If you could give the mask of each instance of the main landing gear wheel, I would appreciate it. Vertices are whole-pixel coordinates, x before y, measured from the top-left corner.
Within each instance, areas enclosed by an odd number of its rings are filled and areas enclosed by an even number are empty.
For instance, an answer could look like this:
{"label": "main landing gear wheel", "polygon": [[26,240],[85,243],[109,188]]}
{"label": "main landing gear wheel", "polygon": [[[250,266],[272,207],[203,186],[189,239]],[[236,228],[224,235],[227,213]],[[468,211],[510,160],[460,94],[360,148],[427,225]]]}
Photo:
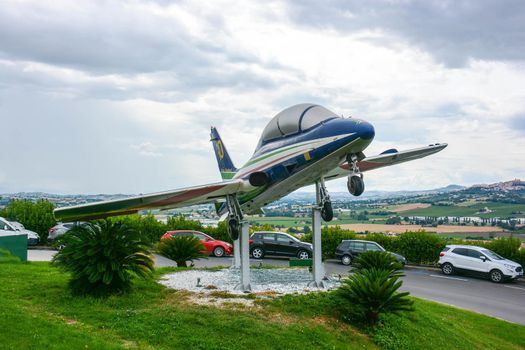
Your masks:
{"label": "main landing gear wheel", "polygon": [[240,224],[243,218],[242,212],[238,201],[236,195],[228,195],[226,199],[227,206],[229,214],[228,219],[228,232],[230,236],[234,241],[238,239],[240,234]]}
{"label": "main landing gear wheel", "polygon": [[348,179],[347,186],[350,193],[355,196],[360,196],[364,191],[365,187],[364,182],[361,176],[357,175],[350,175]]}
{"label": "main landing gear wheel", "polygon": [[321,209],[321,216],[323,220],[328,222],[332,220],[334,215],[333,216],[333,211],[332,206],[330,201],[326,201],[323,205]]}
{"label": "main landing gear wheel", "polygon": [[329,195],[325,186],[324,180],[322,177],[316,184],[317,196],[319,201],[318,205],[321,210],[321,216],[323,220],[328,222],[333,219],[333,211],[331,201]]}
{"label": "main landing gear wheel", "polygon": [[239,227],[239,223],[236,218],[232,218],[228,220],[228,232],[232,240],[237,240],[239,237],[240,232]]}

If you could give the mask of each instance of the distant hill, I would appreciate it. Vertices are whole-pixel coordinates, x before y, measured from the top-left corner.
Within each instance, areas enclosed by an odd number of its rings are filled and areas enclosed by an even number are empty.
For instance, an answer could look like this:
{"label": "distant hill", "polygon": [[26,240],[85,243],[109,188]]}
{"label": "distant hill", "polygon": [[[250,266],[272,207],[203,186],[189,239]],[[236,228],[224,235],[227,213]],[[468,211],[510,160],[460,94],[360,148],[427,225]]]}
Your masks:
{"label": "distant hill", "polygon": [[[409,191],[365,191],[361,197],[355,197],[346,192],[330,192],[330,196],[332,200],[344,201],[355,200],[368,200],[385,198],[412,197],[444,193],[449,193],[466,189],[466,187],[460,185],[452,184],[445,187],[427,190]],[[315,201],[315,193],[307,192],[294,192],[285,197],[284,200],[301,201]]]}

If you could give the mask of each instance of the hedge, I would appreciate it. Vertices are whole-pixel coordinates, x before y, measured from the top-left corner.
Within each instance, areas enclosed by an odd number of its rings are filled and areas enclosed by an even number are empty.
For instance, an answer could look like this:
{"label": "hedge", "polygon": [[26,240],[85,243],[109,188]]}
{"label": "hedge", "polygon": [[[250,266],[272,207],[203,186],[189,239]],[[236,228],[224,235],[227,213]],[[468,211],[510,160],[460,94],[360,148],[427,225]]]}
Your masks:
{"label": "hedge", "polygon": [[[356,239],[356,235],[354,231],[345,230],[338,226],[332,226],[328,227],[326,226],[322,228],[321,239],[322,254],[324,259],[331,258],[335,258],[335,250],[342,240]],[[312,233],[303,236],[301,239],[306,242],[312,242]]]}

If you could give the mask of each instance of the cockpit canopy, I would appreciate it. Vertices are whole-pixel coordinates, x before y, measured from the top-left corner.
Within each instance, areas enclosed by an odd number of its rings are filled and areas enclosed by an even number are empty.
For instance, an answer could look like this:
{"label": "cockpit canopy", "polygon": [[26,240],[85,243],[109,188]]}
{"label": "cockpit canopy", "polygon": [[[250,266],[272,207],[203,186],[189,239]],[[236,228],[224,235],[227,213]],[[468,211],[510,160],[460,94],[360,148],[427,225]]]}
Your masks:
{"label": "cockpit canopy", "polygon": [[297,104],[282,111],[275,116],[271,120],[265,128],[262,134],[259,146],[268,141],[274,140],[308,130],[324,121],[339,117],[338,115],[321,106],[313,104]]}

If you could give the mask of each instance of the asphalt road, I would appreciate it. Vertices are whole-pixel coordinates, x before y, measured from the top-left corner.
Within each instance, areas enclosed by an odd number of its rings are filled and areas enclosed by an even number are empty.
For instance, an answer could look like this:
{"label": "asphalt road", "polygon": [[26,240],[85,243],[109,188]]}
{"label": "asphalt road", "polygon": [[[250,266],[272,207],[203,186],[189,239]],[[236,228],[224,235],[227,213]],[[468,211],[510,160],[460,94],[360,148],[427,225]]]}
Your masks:
{"label": "asphalt road", "polygon": [[[485,280],[466,276],[444,276],[437,270],[431,270],[406,267],[402,290],[410,292],[414,296],[443,303],[525,325],[525,285],[524,281],[498,284]],[[194,262],[196,267],[231,266],[232,257],[217,258],[212,257]],[[324,263],[327,275],[336,274],[347,275],[349,269],[336,261],[328,261]],[[49,261],[55,252],[46,250],[28,250],[28,259],[32,261]],[[257,266],[261,264],[273,266],[288,266],[288,259],[265,259],[261,260],[251,259],[251,264]],[[160,256],[156,256],[156,266],[176,266],[175,262]]]}

